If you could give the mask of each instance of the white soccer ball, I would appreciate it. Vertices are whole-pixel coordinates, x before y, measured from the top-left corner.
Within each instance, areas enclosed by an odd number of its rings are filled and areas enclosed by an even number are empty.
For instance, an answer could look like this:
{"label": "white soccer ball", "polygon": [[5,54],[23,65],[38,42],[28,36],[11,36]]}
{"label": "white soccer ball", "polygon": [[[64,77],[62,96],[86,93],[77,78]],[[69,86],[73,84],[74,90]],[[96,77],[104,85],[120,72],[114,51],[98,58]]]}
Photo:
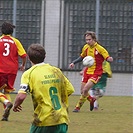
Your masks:
{"label": "white soccer ball", "polygon": [[91,67],[94,63],[94,58],[91,56],[86,56],[83,60],[83,65],[89,67]]}

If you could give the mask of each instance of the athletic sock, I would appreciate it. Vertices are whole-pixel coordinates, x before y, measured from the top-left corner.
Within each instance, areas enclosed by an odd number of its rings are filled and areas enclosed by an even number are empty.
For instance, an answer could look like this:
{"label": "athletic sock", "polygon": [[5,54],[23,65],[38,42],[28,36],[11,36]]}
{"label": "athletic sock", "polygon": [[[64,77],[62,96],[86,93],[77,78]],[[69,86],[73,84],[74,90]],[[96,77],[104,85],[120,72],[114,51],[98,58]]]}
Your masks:
{"label": "athletic sock", "polygon": [[6,108],[6,105],[9,101],[7,97],[6,98],[6,94],[5,96],[4,94],[0,92],[0,102],[3,103],[4,108]]}
{"label": "athletic sock", "polygon": [[80,109],[84,103],[87,99],[87,97],[81,95],[79,100],[76,106],[77,109]]}
{"label": "athletic sock", "polygon": [[3,103],[4,103],[5,100],[9,100],[8,99],[6,96],[5,94],[4,96],[4,94],[0,92],[0,102]]}
{"label": "athletic sock", "polygon": [[9,93],[6,93],[5,95],[10,102],[11,102],[11,98]]}
{"label": "athletic sock", "polygon": [[91,102],[91,101],[93,97],[92,98],[89,94],[87,97],[87,100]]}
{"label": "athletic sock", "polygon": [[98,108],[98,102],[97,99],[94,103],[94,108]]}

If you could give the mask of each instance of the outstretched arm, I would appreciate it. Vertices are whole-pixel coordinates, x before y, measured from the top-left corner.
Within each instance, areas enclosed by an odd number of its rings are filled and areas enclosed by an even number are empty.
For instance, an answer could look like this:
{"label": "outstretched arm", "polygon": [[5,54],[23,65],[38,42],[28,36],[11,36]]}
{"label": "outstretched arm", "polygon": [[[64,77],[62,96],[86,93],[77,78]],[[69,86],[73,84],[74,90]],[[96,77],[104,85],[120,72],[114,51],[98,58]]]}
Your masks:
{"label": "outstretched arm", "polygon": [[80,55],[78,58],[71,62],[73,63],[70,63],[69,68],[73,68],[75,64],[82,61],[83,59]]}
{"label": "outstretched arm", "polygon": [[15,112],[20,112],[22,109],[21,105],[25,99],[27,95],[26,93],[20,93],[18,94],[17,95],[14,103],[13,110]]}

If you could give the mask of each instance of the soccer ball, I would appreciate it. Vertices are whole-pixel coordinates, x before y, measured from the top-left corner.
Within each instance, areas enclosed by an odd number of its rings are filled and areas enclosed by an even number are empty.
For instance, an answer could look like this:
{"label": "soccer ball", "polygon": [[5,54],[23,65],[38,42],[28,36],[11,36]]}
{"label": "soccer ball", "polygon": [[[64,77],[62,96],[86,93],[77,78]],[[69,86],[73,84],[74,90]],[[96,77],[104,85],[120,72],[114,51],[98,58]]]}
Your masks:
{"label": "soccer ball", "polygon": [[91,56],[86,56],[83,60],[83,65],[89,67],[91,67],[94,63],[94,58]]}

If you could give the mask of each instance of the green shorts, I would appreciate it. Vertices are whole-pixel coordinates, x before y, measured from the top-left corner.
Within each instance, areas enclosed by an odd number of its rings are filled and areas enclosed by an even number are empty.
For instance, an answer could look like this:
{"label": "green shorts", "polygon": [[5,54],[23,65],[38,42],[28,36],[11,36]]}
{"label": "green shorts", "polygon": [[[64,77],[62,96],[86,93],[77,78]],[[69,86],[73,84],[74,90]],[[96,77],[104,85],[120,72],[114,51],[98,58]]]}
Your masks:
{"label": "green shorts", "polygon": [[68,127],[68,125],[64,123],[64,124],[57,125],[51,126],[40,126],[42,127],[36,126],[32,124],[30,129],[30,133],[67,133]]}
{"label": "green shorts", "polygon": [[107,84],[108,73],[107,75],[107,73],[103,73],[100,79],[97,84],[95,84],[92,88],[92,90],[99,89],[103,89],[104,91]]}

